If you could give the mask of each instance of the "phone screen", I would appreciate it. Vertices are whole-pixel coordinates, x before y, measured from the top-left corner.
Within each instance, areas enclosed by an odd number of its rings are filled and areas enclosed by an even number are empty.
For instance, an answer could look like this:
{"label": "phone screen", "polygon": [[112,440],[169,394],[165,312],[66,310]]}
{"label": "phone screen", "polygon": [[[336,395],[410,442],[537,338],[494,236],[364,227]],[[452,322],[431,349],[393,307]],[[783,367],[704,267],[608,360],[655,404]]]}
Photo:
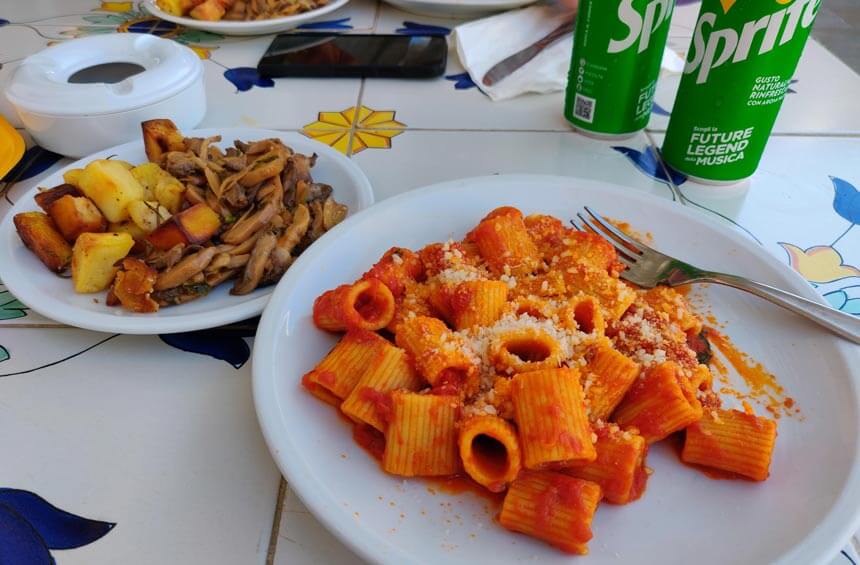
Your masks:
{"label": "phone screen", "polygon": [[286,34],[277,36],[258,65],[261,74],[272,77],[297,76],[325,76],[338,77],[353,76],[402,77],[420,78],[438,76],[444,72],[447,55],[447,44],[443,36],[371,35],[357,35],[309,34]]}

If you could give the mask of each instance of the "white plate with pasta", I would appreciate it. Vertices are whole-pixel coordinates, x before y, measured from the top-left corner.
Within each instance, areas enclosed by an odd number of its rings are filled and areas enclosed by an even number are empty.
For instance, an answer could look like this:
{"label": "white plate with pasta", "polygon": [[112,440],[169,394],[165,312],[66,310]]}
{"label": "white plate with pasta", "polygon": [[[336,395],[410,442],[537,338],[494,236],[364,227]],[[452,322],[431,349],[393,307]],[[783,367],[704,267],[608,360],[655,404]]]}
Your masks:
{"label": "white plate with pasta", "polygon": [[[596,240],[564,228],[584,205],[649,235],[657,249],[704,267],[740,274],[817,299],[800,277],[755,243],[690,209],[621,187],[582,179],[539,176],[494,176],[443,183],[394,197],[346,220],[301,257],[278,285],[259,326],[254,353],[254,398],[263,433],[275,460],[296,493],[324,525],[364,559],[380,563],[476,563],[491,557],[497,563],[571,563],[571,554],[588,552],[587,563],[827,563],[857,528],[860,496],[858,350],[763,301],[726,288],[698,288],[687,301],[673,291],[636,291],[621,284],[612,254]],[[411,478],[410,475],[467,475],[475,492],[460,492],[465,480]]]}

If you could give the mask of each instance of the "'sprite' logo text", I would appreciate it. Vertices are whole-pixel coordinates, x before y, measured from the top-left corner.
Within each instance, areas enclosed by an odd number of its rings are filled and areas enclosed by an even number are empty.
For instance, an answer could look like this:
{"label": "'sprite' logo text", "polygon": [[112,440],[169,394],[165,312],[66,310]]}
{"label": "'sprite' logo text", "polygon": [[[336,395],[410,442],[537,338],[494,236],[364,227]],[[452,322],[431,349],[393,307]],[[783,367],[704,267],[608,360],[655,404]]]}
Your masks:
{"label": "'sprite' logo text", "polygon": [[[697,71],[696,84],[706,83],[712,69],[727,63],[730,59],[732,64],[746,61],[750,56],[754,41],[761,35],[757,56],[771,51],[778,45],[783,45],[793,40],[798,28],[809,28],[815,19],[821,0],[796,0],[791,5],[755,20],[744,22],[739,34],[737,30],[730,27],[714,31],[717,19],[717,13],[707,12],[701,14],[695,28],[692,47],[684,71],[685,75]],[[705,41],[706,26],[712,31]],[[753,0],[760,3],[764,0]]]}
{"label": "'sprite' logo text", "polygon": [[670,19],[674,0],[653,0],[646,5],[644,16],[633,7],[633,0],[622,0],[618,9],[618,18],[628,29],[627,35],[621,40],[610,39],[608,53],[619,53],[628,49],[638,41],[637,53],[642,53],[648,48],[651,36],[659,29],[660,25]]}

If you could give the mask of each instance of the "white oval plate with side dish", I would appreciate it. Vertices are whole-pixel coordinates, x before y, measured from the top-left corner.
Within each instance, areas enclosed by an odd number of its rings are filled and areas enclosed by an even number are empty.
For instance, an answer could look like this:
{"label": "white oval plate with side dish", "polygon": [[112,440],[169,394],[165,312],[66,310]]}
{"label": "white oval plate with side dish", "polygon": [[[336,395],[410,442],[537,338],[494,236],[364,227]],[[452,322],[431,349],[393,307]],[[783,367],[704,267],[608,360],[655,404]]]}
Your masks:
{"label": "white oval plate with side dish", "polygon": [[383,202],[335,227],[307,251],[284,276],[264,313],[256,336],[253,361],[255,403],[261,426],[272,455],[294,491],[327,528],[363,558],[373,562],[399,565],[425,563],[474,564],[490,559],[497,564],[536,562],[544,564],[695,563],[699,565],[733,563],[828,563],[860,525],[859,389],[860,355],[857,348],[806,321],[754,297],[723,287],[696,290],[735,343],[777,376],[786,393],[796,401],[803,418],[782,417],[769,479],[763,483],[712,479],[680,463],[673,449],[664,442],[653,445],[646,464],[654,470],[642,499],[625,506],[600,505],[595,517],[589,557],[576,559],[538,541],[501,529],[486,508],[486,500],[470,493],[451,495],[428,489],[428,482],[384,475],[376,461],[352,440],[350,427],[328,406],[303,390],[299,379],[327,353],[338,337],[316,329],[311,319],[313,300],[327,289],[355,280],[392,245],[418,249],[429,242],[459,239],[489,211],[504,204],[518,207],[525,213],[547,213],[567,220],[585,205],[604,215],[628,222],[638,231],[652,233],[654,248],[700,266],[747,276],[821,301],[802,278],[751,240],[691,209],[619,186],[581,179],[539,176],[495,176],[454,181],[412,191]]}
{"label": "white oval plate with side dish", "polygon": [[157,7],[156,0],[145,0],[143,4],[147,11],[157,17],[170,22],[190,28],[228,36],[244,36],[274,34],[291,30],[303,24],[308,23],[334,11],[346,5],[349,0],[333,0],[327,5],[295,15],[275,18],[246,21],[209,21],[173,15]]}
{"label": "white oval plate with side dish", "polygon": [[[182,305],[166,307],[155,313],[137,314],[119,307],[108,307],[105,303],[105,293],[79,294],[74,291],[71,280],[56,275],[47,269],[33,253],[25,247],[15,229],[13,218],[16,213],[40,209],[33,199],[39,188],[35,188],[19,198],[0,224],[0,278],[12,294],[38,313],[62,323],[90,330],[131,334],[155,334],[180,332],[210,328],[247,319],[261,313],[273,291],[273,286],[259,288],[246,296],[229,295],[229,285],[221,285],[205,296]],[[276,137],[299,153],[319,155],[312,172],[315,181],[330,184],[336,201],[348,206],[350,215],[373,204],[373,193],[369,182],[364,174],[353,161],[328,146],[295,133],[253,128],[210,128],[183,132],[187,137],[222,135],[221,147],[231,146],[235,139],[247,141]],[[63,183],[63,174],[67,169],[84,167],[90,161],[111,156],[135,164],[147,162],[142,140],[113,147],[84,158],[42,180],[38,186],[49,188]]]}
{"label": "white oval plate with side dish", "polygon": [[538,0],[409,0],[385,0],[390,4],[410,13],[432,17],[449,18],[473,18],[523,7],[532,4]]}

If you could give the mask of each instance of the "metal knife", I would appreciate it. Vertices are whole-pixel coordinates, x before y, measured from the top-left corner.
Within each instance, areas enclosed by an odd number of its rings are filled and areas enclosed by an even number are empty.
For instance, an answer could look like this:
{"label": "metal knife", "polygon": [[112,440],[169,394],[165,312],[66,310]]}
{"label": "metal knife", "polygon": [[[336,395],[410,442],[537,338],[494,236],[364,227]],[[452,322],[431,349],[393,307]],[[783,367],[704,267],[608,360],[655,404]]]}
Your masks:
{"label": "metal knife", "polygon": [[557,40],[573,32],[572,26],[575,18],[571,18],[565,21],[550,33],[533,44],[510,56],[504,59],[489,69],[482,79],[482,83],[486,86],[491,86],[496,83],[505,78],[537,56],[543,50]]}

